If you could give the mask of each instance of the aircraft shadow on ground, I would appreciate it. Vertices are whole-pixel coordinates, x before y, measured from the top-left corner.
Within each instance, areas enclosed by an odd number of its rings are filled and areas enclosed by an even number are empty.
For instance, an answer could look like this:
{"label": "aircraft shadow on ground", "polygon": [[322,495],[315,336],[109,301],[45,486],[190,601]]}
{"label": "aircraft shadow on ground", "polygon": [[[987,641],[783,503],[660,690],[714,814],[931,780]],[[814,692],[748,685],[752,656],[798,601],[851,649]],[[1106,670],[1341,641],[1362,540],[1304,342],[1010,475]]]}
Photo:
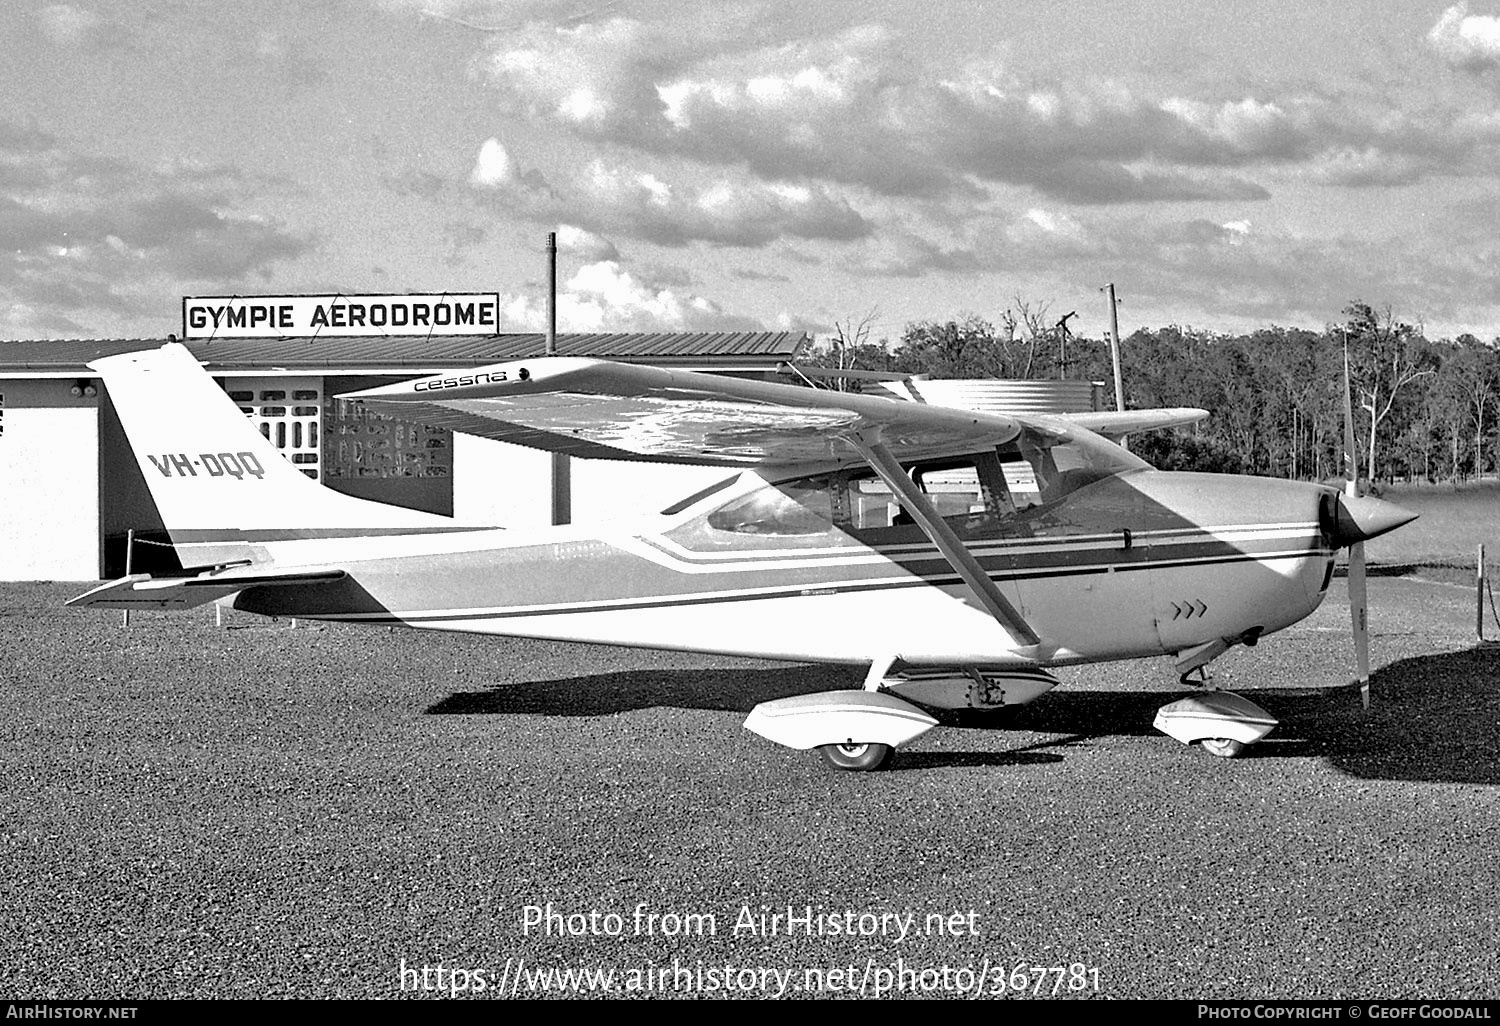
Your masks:
{"label": "aircraft shadow on ground", "polygon": [[[1500,649],[1469,649],[1404,659],[1380,668],[1373,676],[1371,710],[1361,709],[1357,690],[1246,689],[1245,694],[1281,720],[1274,733],[1239,758],[1323,758],[1344,772],[1362,778],[1500,784]],[[454,694],[428,708],[429,714],[523,714],[553,716],[600,716],[658,706],[746,713],[757,703],[792,695],[859,686],[861,673],[848,667],[809,665],[727,670],[635,670],[501,686],[489,691]],[[902,755],[901,767],[1034,764],[1064,759],[1068,744],[1103,736],[1155,736],[1152,721],[1159,707],[1191,692],[1058,690],[1023,708],[995,713],[942,713],[938,717],[943,724],[973,729],[1001,729],[1066,735],[1010,752],[912,752]]]}
{"label": "aircraft shadow on ground", "polygon": [[793,695],[859,687],[863,676],[858,668],[830,665],[768,665],[764,668],[669,670],[632,670],[504,685],[488,691],[457,693],[435,704],[426,711],[436,714],[522,714],[563,716],[599,716],[660,706],[748,713],[757,703]]}

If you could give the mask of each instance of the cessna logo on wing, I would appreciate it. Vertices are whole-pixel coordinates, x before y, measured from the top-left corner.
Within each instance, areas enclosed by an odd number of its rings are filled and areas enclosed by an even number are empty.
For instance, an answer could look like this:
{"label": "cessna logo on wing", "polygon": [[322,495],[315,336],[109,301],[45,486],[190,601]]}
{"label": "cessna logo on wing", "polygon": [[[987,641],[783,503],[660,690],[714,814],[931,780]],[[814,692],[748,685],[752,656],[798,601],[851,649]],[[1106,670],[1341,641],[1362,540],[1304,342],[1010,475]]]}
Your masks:
{"label": "cessna logo on wing", "polygon": [[200,468],[207,477],[229,476],[239,481],[248,475],[258,480],[264,476],[265,470],[255,454],[248,452],[233,453],[201,453],[193,456],[183,453],[146,456],[153,466],[165,477],[198,477]]}
{"label": "cessna logo on wing", "polygon": [[497,371],[463,375],[451,378],[417,381],[412,385],[415,392],[463,387],[483,383],[501,382],[508,379],[507,373],[503,371]]}

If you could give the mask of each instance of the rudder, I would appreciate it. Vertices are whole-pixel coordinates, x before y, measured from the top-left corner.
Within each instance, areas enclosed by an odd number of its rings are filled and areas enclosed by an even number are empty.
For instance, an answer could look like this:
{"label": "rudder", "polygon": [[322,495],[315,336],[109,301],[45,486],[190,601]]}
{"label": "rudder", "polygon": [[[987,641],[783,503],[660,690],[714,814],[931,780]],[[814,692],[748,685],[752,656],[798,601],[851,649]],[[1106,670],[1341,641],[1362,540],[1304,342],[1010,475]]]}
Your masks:
{"label": "rudder", "polygon": [[219,544],[257,537],[306,537],[331,530],[438,529],[453,526],[449,518],[338,494],[302,474],[261,434],[181,343],[170,343],[162,348],[103,358],[88,364],[103,380],[144,480],[173,543],[217,549]]}

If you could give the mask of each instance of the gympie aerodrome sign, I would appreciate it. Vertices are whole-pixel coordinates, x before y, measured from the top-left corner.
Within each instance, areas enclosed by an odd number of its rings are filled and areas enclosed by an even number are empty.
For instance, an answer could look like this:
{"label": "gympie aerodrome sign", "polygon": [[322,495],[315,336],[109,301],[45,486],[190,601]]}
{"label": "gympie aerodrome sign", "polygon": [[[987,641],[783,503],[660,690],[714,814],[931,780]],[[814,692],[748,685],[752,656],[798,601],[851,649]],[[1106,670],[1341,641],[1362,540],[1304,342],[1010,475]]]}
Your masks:
{"label": "gympie aerodrome sign", "polygon": [[472,294],[242,296],[183,297],[182,305],[182,338],[202,340],[217,338],[391,335],[470,335],[499,333],[499,298],[497,293]]}

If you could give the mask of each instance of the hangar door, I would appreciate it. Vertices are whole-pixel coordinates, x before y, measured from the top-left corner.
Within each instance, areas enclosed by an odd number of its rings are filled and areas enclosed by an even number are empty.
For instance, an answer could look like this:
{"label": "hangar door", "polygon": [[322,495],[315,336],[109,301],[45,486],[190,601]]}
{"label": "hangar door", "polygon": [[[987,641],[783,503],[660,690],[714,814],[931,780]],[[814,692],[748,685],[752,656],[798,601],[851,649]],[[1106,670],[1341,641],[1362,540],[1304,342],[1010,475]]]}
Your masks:
{"label": "hangar door", "polygon": [[71,379],[24,380],[0,380],[0,580],[97,580],[99,568],[98,398],[71,394],[76,382]]}

